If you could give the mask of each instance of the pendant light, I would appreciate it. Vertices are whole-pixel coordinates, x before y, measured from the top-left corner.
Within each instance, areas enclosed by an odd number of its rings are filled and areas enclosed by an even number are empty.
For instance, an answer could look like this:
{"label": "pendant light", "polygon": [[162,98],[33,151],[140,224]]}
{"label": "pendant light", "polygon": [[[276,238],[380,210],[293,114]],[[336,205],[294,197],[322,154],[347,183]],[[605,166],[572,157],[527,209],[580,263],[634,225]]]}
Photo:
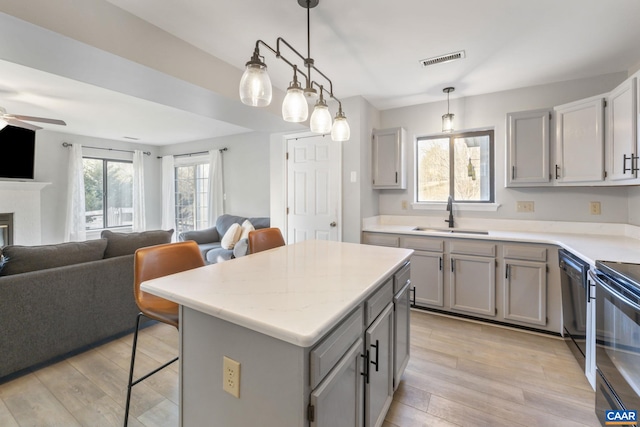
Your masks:
{"label": "pendant light", "polygon": [[294,66],[294,75],[293,80],[290,85],[282,105],[282,115],[284,120],[290,122],[304,122],[308,117],[308,103],[303,91],[297,79],[297,66]]}
{"label": "pendant light", "polygon": [[[308,103],[317,99],[310,121],[310,127],[312,132],[325,134],[330,132],[334,141],[347,141],[350,136],[350,131],[346,116],[342,111],[341,102],[334,94],[332,80],[315,66],[315,62],[310,53],[310,10],[318,5],[320,0],[297,0],[298,5],[306,9],[307,21],[307,56],[303,55],[282,37],[278,37],[274,48],[261,40],[257,40],[252,57],[246,64],[246,68],[241,80],[239,88],[240,98],[243,103],[250,106],[264,107],[270,104],[272,97],[272,89],[264,58],[260,54],[260,47],[264,47],[273,53],[276,57],[294,69],[294,77],[288,89],[282,105],[282,113],[284,121],[295,122],[304,122],[309,117]],[[327,105],[323,98],[323,93],[338,102],[339,109],[332,127],[332,117]],[[294,60],[287,58],[281,50],[284,46],[299,58]],[[305,77],[304,89],[297,80],[297,72]],[[325,83],[326,89],[315,80],[317,75]],[[295,62],[302,65],[299,70]],[[316,73],[312,79],[312,72]]]}
{"label": "pendant light", "polygon": [[266,64],[262,61],[257,48],[256,48],[252,57],[246,64],[246,68],[241,80],[239,88],[239,92],[241,100],[244,104],[256,107],[264,107],[270,104],[272,97],[272,85],[267,70]]}
{"label": "pendant light", "polygon": [[442,116],[442,132],[449,133],[453,132],[453,124],[454,114],[449,113],[449,94],[456,89],[453,87],[448,87],[443,89],[443,92],[447,93],[447,113]]}
{"label": "pendant light", "polygon": [[332,118],[322,94],[322,86],[321,86],[319,95],[319,99],[316,104],[310,120],[310,130],[315,133],[325,134],[331,132],[332,128]]}
{"label": "pendant light", "polygon": [[339,110],[334,120],[331,132],[331,136],[333,141],[339,141],[341,142],[350,140],[350,128],[345,116],[340,105]]}

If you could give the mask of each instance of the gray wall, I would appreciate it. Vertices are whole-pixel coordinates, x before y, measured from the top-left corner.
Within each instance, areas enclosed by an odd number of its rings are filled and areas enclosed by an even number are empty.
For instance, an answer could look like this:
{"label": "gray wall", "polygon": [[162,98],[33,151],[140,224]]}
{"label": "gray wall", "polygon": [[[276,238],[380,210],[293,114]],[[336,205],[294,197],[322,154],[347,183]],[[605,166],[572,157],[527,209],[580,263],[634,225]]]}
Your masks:
{"label": "gray wall", "polygon": [[[505,188],[506,113],[550,107],[592,96],[609,92],[627,77],[627,73],[616,73],[597,77],[469,97],[452,98],[450,110],[455,114],[455,129],[495,128],[495,156],[496,202],[502,204],[497,212],[460,212],[459,216],[540,220],[552,220],[598,222],[615,222],[626,223],[629,216],[627,201],[628,187],[566,187],[515,189]],[[402,210],[402,201],[413,202],[415,189],[414,154],[416,137],[437,134],[441,131],[441,117],[447,109],[446,99],[442,102],[426,104],[383,111],[381,115],[382,127],[387,128],[402,126],[407,130],[408,141],[406,148],[408,175],[408,187],[406,191],[380,190],[380,214],[399,215],[443,215],[438,211]],[[516,213],[516,204],[518,200],[535,201],[535,213]],[[602,214],[598,216],[589,215],[589,201],[601,201]],[[460,90],[460,97],[465,93]]]}

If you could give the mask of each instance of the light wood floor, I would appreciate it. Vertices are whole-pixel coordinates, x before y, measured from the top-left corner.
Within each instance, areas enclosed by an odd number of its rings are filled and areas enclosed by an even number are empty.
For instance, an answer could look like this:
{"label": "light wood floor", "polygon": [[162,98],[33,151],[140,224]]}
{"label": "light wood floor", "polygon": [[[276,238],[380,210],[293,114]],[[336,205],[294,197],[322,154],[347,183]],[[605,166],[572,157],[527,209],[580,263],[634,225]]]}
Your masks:
{"label": "light wood floor", "polygon": [[[411,359],[383,427],[452,426],[563,426],[599,426],[593,407],[594,393],[564,342],[558,339],[444,317],[412,310],[412,336]],[[62,361],[0,384],[0,426],[68,427],[75,426],[122,426],[132,336],[126,336]],[[177,363],[134,387],[129,426],[177,426],[178,406]],[[135,373],[147,372],[177,353],[177,332],[173,328],[158,324],[141,331]]]}

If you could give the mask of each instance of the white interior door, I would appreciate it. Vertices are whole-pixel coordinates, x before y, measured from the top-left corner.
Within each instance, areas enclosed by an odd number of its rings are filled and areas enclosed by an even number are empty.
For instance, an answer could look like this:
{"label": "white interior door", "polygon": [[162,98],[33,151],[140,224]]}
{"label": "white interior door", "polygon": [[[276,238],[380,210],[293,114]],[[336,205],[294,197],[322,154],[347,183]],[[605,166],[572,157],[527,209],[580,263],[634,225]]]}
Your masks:
{"label": "white interior door", "polygon": [[306,137],[288,139],[287,144],[288,155],[287,166],[287,201],[288,205],[287,226],[287,243],[293,243],[311,239],[340,241],[342,236],[341,229],[341,193],[340,189],[341,177],[341,143],[332,141],[330,137],[318,135]]}

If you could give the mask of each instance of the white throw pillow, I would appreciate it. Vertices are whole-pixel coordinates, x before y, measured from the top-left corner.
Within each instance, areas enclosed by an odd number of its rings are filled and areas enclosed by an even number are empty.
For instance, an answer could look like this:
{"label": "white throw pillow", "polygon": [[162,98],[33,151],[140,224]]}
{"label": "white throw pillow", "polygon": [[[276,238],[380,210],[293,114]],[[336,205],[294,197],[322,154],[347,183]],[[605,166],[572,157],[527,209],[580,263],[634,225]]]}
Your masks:
{"label": "white throw pillow", "polygon": [[249,220],[245,220],[242,224],[242,233],[240,239],[240,240],[244,239],[248,239],[249,232],[255,230],[254,226],[252,224]]}
{"label": "white throw pillow", "polygon": [[238,242],[242,233],[242,227],[238,224],[234,222],[229,228],[223,237],[221,241],[221,247],[224,249],[233,249],[235,244]]}

